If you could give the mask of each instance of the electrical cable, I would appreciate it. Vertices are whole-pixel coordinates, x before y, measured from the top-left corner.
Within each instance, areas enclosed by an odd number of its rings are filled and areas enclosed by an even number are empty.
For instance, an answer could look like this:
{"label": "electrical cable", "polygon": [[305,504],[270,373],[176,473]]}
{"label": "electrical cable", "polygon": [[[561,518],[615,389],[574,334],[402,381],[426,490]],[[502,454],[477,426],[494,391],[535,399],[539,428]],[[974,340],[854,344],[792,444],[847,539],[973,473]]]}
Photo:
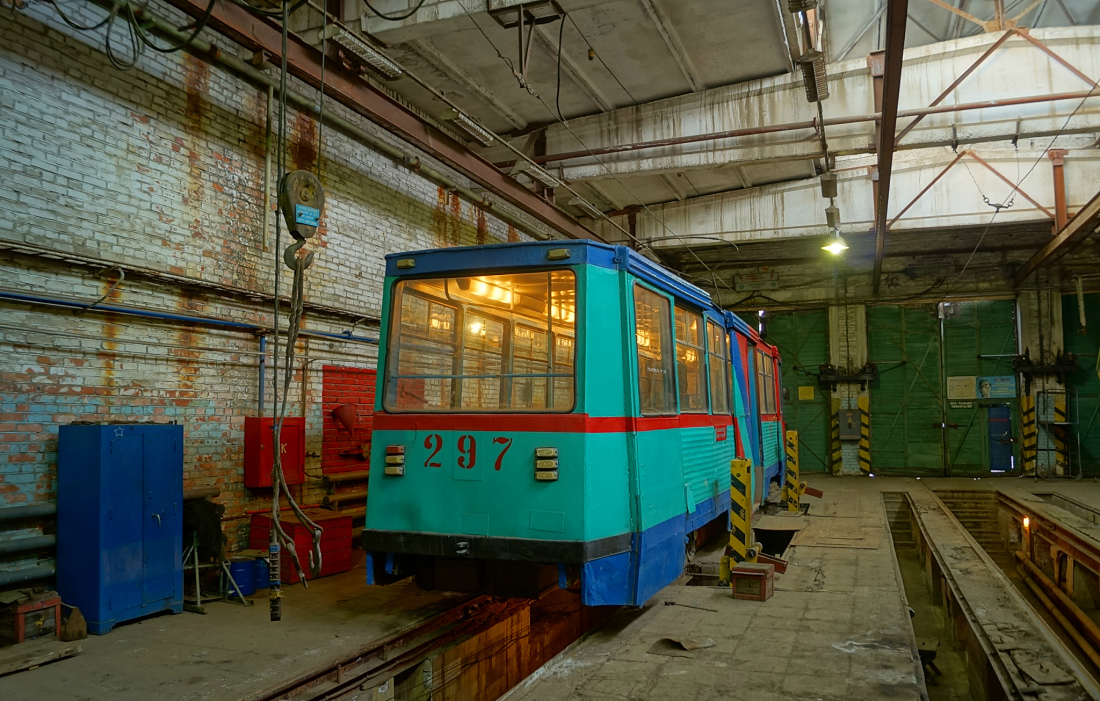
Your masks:
{"label": "electrical cable", "polygon": [[596,58],[626,94],[634,105],[638,105],[638,101],[619,79],[602,58],[599,52],[596,51],[583,32],[572,17],[566,15],[577,31],[587,46],[589,50]]}
{"label": "electrical cable", "polygon": [[569,16],[565,13],[560,21],[557,54],[556,81],[555,104],[559,120],[564,121],[561,110],[560,105],[561,73],[562,56],[563,36],[566,18]]}
{"label": "electrical cable", "polygon": [[[1023,181],[1031,174],[1059,137],[1064,133],[1072,119],[1083,106],[1088,98],[1100,85],[1100,79],[1094,81],[1088,95],[1079,102],[1072,112],[1068,115],[1061,128],[1057,131],[1026,173],[1022,178],[1018,178],[1007,198],[1006,202],[1012,202],[1015,194],[1021,186]],[[995,210],[961,270],[954,277],[952,281],[958,281],[965,272],[976,254],[1000,211],[1004,206],[992,205]],[[946,299],[952,290],[949,283],[942,299]]]}
{"label": "electrical cable", "polygon": [[321,63],[319,97],[319,111],[317,121],[318,126],[317,149],[316,174],[320,181],[321,175],[321,166],[323,143],[325,92],[326,64],[327,50],[327,26],[329,13],[325,10],[322,14],[323,18],[321,50]]}
{"label": "electrical cable", "polygon": [[369,0],[363,0],[365,6],[382,19],[390,21],[402,21],[407,19],[416,14],[424,4],[425,0],[420,0],[416,6],[403,15],[392,16],[384,14],[373,6]]}
{"label": "electrical cable", "polygon": [[135,33],[142,43],[160,53],[173,53],[185,49],[190,46],[207,24],[214,8],[216,0],[211,0],[206,9],[197,22],[193,31],[181,44],[165,48],[156,45],[147,34],[138,19],[131,3],[127,1],[123,2],[130,19],[131,31]]}

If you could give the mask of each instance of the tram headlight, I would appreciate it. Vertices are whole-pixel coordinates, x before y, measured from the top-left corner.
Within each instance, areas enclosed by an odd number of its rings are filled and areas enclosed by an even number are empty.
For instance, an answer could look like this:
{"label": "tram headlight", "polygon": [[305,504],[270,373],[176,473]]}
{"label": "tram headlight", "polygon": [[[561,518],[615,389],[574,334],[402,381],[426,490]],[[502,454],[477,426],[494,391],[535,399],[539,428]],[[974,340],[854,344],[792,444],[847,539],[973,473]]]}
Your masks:
{"label": "tram headlight", "polygon": [[403,476],[405,471],[405,447],[400,445],[392,445],[386,447],[385,467],[384,474],[390,476]]}
{"label": "tram headlight", "polygon": [[555,448],[535,448],[535,477],[536,481],[558,481],[558,450]]}

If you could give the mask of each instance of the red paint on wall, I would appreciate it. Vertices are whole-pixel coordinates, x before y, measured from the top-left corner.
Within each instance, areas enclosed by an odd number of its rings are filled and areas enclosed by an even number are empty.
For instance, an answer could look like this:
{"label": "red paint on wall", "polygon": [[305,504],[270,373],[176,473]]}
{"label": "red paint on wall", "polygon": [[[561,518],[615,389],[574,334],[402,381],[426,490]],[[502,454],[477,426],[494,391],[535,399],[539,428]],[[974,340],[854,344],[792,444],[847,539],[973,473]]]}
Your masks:
{"label": "red paint on wall", "polygon": [[[357,457],[364,444],[369,444],[372,435],[376,374],[376,370],[329,365],[324,365],[323,370],[323,417],[322,472],[327,473],[354,471],[367,469],[369,461]],[[356,405],[357,418],[353,433],[349,433],[333,416],[333,409],[346,404]]]}

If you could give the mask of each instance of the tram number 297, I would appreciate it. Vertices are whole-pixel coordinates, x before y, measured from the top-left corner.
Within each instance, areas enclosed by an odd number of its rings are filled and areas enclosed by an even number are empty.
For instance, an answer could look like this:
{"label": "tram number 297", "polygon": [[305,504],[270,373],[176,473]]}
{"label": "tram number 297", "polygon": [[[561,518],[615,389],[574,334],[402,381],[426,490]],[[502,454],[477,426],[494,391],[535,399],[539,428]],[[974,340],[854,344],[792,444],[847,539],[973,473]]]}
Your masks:
{"label": "tram number 297", "polygon": [[[456,442],[457,466],[464,469],[472,469],[476,466],[478,457],[478,447],[477,440],[472,434],[458,435]],[[442,468],[442,463],[437,459],[444,446],[443,437],[439,434],[430,434],[425,437],[423,445],[429,453],[424,463],[425,468]],[[497,436],[492,439],[492,446],[497,452],[494,464],[494,470],[501,471],[503,459],[512,445],[513,439],[505,436]]]}

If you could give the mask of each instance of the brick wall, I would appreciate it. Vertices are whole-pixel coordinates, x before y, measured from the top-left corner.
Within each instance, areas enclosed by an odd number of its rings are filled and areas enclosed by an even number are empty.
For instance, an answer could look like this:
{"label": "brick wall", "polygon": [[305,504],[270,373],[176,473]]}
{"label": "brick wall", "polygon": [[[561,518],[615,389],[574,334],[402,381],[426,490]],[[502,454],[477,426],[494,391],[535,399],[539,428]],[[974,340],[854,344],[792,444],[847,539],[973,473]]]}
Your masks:
{"label": "brick wall", "polygon": [[[130,72],[114,69],[103,54],[101,33],[78,33],[62,25],[48,4],[38,2],[0,16],[0,218],[0,291],[107,303],[177,314],[215,317],[268,327],[272,324],[271,294],[277,269],[286,294],[290,275],[277,261],[273,230],[263,231],[262,201],[267,94],[187,53],[144,53]],[[178,421],[185,430],[185,486],[218,486],[226,506],[231,547],[242,542],[246,510],[264,507],[264,496],[242,487],[243,417],[259,411],[260,341],[253,332],[0,300],[0,507],[54,499],[58,426],[75,420]],[[305,328],[376,337],[384,253],[516,239],[515,230],[336,131],[327,128],[320,142],[314,119],[290,111],[288,157],[291,167],[313,168],[318,156],[328,201],[316,245],[317,257],[307,276]],[[373,367],[378,349],[371,344],[315,338],[302,339],[287,413],[307,418],[307,481],[299,491],[305,502],[320,502],[325,417],[323,365],[365,369]],[[65,7],[81,21],[97,21],[102,12],[78,2]],[[325,106],[389,140],[394,138],[334,103]],[[266,349],[266,412],[272,412],[272,347]],[[20,556],[0,561],[0,568],[31,566],[47,557]],[[207,32],[223,51],[238,53],[241,47]],[[187,23],[170,7],[154,3],[155,11]],[[18,531],[37,534],[50,524],[23,524]],[[293,89],[315,94],[293,80]],[[0,538],[19,534],[6,528]]]}
{"label": "brick wall", "polygon": [[[358,457],[362,452],[362,445],[371,443],[376,375],[376,370],[332,365],[324,365],[323,370],[323,438],[321,464],[322,471],[327,474],[332,473],[363,470],[369,468],[369,462]],[[333,417],[333,410],[343,405],[354,405],[357,416],[353,432],[350,432]]]}

